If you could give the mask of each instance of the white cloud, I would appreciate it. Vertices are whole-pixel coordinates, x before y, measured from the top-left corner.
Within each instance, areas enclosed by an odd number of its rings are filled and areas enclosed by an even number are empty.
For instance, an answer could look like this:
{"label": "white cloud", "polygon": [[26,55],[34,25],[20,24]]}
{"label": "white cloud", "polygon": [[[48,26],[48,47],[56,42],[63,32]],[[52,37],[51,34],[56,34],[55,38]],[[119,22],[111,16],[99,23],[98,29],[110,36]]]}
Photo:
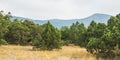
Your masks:
{"label": "white cloud", "polygon": [[52,19],[54,18],[67,19],[82,18],[95,13],[102,13],[114,15],[120,12],[120,0],[0,0],[0,9],[1,9],[8,12],[8,11],[12,12],[13,15],[26,17],[30,18],[39,19]]}

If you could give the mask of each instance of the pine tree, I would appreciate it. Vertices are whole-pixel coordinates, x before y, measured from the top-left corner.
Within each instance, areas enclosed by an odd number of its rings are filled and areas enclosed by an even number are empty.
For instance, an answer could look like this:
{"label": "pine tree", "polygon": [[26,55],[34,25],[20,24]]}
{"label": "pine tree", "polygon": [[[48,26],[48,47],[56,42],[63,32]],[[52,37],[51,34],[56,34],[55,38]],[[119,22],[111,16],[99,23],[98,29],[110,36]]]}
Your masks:
{"label": "pine tree", "polygon": [[58,48],[60,48],[61,44],[60,45],[61,41],[61,36],[59,31],[55,28],[54,29],[54,25],[53,27],[52,25],[49,21],[47,22],[49,23],[45,24],[43,32],[41,36],[42,36],[42,41],[41,39],[37,41],[39,42],[37,44],[39,45],[34,44],[37,46],[34,46],[43,50],[50,50]]}

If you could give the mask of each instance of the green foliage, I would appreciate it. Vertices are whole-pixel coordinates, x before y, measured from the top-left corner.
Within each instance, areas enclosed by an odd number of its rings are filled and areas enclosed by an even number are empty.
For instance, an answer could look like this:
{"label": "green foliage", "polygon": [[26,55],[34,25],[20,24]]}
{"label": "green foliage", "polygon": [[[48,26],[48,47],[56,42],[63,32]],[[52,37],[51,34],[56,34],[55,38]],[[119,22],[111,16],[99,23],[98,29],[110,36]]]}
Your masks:
{"label": "green foliage", "polygon": [[[45,26],[44,30],[41,36],[43,38],[35,41],[34,42],[35,44],[34,45],[38,48],[42,49],[43,50],[51,50],[56,48],[60,48],[61,44],[61,36],[59,31],[51,25],[51,24],[48,20],[48,22]],[[38,42],[38,43],[37,44],[37,42]]]}
{"label": "green foliage", "polygon": [[25,39],[29,42],[32,42],[33,46],[35,44],[34,41],[39,40],[41,39],[41,35],[43,31],[43,29],[40,25],[36,24],[33,23],[33,22],[26,20],[23,22],[23,26],[24,24],[27,28],[28,26],[29,32],[28,30],[29,34],[27,34],[27,39]]}
{"label": "green foliage", "polygon": [[38,34],[34,40],[32,40],[32,42],[34,47],[36,48],[40,48],[44,49],[45,48],[45,44],[43,43],[45,43],[43,39],[42,41],[42,38],[40,34],[39,35]]}
{"label": "green foliage", "polygon": [[[119,50],[120,52],[120,22],[119,18],[120,14],[119,14],[114,17],[113,15],[108,21],[108,25],[107,26],[104,24],[99,23],[95,25],[95,23],[93,24],[93,21],[88,28],[88,32],[87,33],[88,35],[86,36],[90,37],[88,41],[87,47],[87,51],[91,53],[96,55],[97,57],[108,58],[112,58],[116,56],[119,56],[120,55]],[[93,27],[91,26],[93,25]]]}
{"label": "green foliage", "polygon": [[2,39],[0,39],[0,45],[4,45],[8,44],[6,40]]}
{"label": "green foliage", "polygon": [[65,26],[61,28],[61,38],[63,41],[63,45],[67,45],[72,43],[72,41],[70,39],[70,28],[69,28],[66,26]]}
{"label": "green foliage", "polygon": [[26,42],[28,36],[30,33],[29,32],[29,28],[27,26],[23,25],[21,21],[16,20],[15,19],[9,27],[8,26],[9,31],[6,35],[7,41],[10,43],[14,43],[22,45],[26,45],[27,44],[27,40]]}
{"label": "green foliage", "polygon": [[87,51],[91,53],[95,53],[99,51],[97,49],[98,47],[98,42],[99,42],[97,38],[90,38],[88,43],[87,46]]}
{"label": "green foliage", "polygon": [[[4,36],[8,31],[8,27],[10,23],[9,17],[10,19],[10,14],[7,14],[4,16],[2,10],[0,13],[0,38],[2,39],[6,38]],[[7,15],[7,17],[5,16]]]}
{"label": "green foliage", "polygon": [[85,46],[85,38],[86,28],[85,28],[83,23],[79,24],[81,23],[77,22],[75,24],[74,22],[70,28],[69,37],[69,41],[70,39],[72,43],[76,45],[80,45],[81,47]]}
{"label": "green foliage", "polygon": [[115,46],[113,45],[115,44],[112,39],[112,35],[111,32],[108,32],[106,33],[100,38],[90,38],[89,43],[88,41],[87,48],[88,52],[89,52],[96,55],[96,56],[104,58],[109,57],[114,57],[113,51],[114,49],[115,48],[111,46]]}
{"label": "green foliage", "polygon": [[97,25],[97,23],[93,21],[92,21],[88,27],[87,32],[87,37],[88,39],[92,37],[96,37]]}

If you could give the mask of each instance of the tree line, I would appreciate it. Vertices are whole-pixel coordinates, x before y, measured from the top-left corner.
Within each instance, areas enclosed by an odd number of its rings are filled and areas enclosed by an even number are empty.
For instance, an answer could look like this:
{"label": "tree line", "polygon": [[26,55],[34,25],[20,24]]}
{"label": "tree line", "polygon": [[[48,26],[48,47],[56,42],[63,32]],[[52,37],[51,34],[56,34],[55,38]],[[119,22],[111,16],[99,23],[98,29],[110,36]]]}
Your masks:
{"label": "tree line", "polygon": [[78,23],[80,22],[73,23],[70,27],[64,26],[60,29],[55,28],[49,21],[46,23],[42,25],[36,24],[31,21],[27,20],[24,20],[24,21],[16,19],[12,21],[11,19],[10,19],[12,15],[9,11],[8,14],[4,14],[4,13],[2,10],[0,13],[0,45],[5,44],[11,44],[26,45],[32,45],[34,49],[35,48],[43,50],[48,50],[57,49],[64,45],[75,44],[73,45],[78,45],[78,46],[86,48],[88,52],[93,54],[98,57],[102,57],[104,58],[109,57],[113,57],[120,56],[120,14],[118,14],[115,16],[111,16],[107,23],[108,24],[100,23],[96,23],[95,21],[91,21],[90,25],[87,27],[85,27],[83,23]]}

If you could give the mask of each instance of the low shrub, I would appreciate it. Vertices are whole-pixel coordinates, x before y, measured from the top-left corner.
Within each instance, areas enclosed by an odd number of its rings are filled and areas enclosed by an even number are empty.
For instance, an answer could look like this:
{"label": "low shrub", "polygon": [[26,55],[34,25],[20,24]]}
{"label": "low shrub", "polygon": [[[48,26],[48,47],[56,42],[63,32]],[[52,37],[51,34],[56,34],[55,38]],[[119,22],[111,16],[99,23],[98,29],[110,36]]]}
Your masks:
{"label": "low shrub", "polygon": [[0,39],[0,45],[4,45],[8,44],[6,40],[2,39]]}

